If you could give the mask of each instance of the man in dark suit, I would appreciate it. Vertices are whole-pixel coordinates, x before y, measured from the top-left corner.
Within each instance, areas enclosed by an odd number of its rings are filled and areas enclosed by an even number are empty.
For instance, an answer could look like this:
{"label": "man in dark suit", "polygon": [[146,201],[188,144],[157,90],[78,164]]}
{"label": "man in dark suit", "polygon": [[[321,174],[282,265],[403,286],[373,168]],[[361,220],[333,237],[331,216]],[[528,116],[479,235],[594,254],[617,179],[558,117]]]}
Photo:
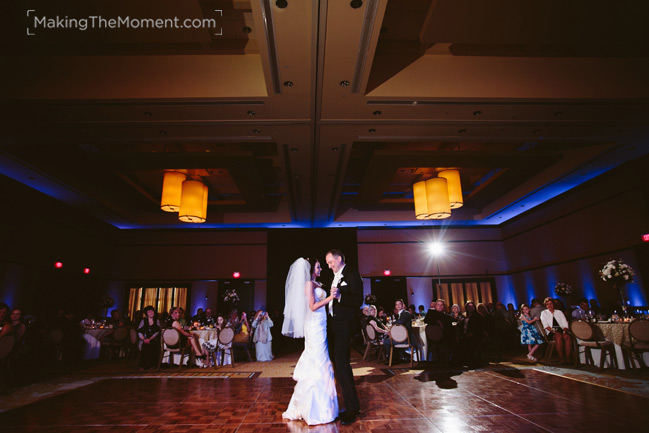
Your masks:
{"label": "man in dark suit", "polygon": [[[395,302],[395,309],[396,311],[393,323],[398,323],[405,326],[407,329],[410,341],[413,341],[412,318],[411,314],[405,309],[405,305],[403,299],[397,299]],[[392,344],[391,340],[388,338],[384,340],[384,345],[386,349],[386,353],[390,354],[390,347]]]}
{"label": "man in dark suit", "polygon": [[350,424],[354,422],[359,414],[360,408],[355,386],[350,360],[352,327],[356,323],[363,297],[363,286],[361,277],[358,271],[346,265],[344,255],[339,249],[333,249],[326,254],[326,262],[329,268],[335,273],[331,286],[331,293],[335,298],[327,305],[327,313],[328,321],[327,328],[330,358],[334,365],[336,379],[341,388],[346,410],[339,415],[342,424]]}

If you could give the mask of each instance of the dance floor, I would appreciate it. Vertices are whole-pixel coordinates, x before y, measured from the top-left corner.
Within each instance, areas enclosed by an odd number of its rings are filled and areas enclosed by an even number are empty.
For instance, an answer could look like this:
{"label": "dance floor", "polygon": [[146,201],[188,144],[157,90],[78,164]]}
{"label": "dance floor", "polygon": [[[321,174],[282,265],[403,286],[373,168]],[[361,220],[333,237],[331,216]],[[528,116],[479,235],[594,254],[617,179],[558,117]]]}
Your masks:
{"label": "dance floor", "polygon": [[290,432],[409,432],[579,432],[646,431],[649,422],[648,399],[639,395],[599,386],[530,368],[509,367],[471,371],[386,369],[381,373],[356,378],[362,412],[358,422],[344,427],[338,422],[312,428],[301,422],[287,422],[280,418],[290,399],[294,384],[291,378],[251,375],[247,378],[212,376],[182,377],[137,377],[105,378],[69,391],[0,413],[0,429],[3,433],[24,432],[114,432],[119,433],[188,432],[252,432],[261,433]]}

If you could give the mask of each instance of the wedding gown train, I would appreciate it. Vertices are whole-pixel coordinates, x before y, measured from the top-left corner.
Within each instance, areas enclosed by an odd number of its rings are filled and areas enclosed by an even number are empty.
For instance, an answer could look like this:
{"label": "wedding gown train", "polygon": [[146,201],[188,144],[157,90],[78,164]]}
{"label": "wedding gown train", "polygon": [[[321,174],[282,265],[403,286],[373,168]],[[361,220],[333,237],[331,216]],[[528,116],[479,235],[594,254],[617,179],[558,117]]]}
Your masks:
{"label": "wedding gown train", "polygon": [[[287,410],[283,413],[282,417],[292,420],[303,420],[309,425],[325,424],[334,421],[338,414],[338,402],[335,384],[333,367],[328,354],[326,327],[326,309],[322,307],[315,311],[308,310],[304,325],[305,341],[305,348],[296,365],[292,378],[297,382]],[[316,299],[321,300],[326,297],[326,292],[320,288],[316,288]]]}

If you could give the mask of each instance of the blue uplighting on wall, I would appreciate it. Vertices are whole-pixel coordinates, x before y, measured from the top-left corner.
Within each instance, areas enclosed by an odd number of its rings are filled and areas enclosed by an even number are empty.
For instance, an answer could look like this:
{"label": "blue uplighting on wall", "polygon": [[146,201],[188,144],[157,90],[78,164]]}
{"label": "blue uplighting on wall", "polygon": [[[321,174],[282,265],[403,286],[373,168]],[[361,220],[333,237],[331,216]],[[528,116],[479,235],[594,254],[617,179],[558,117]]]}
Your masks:
{"label": "blue uplighting on wall", "polygon": [[631,306],[644,306],[648,305],[646,296],[644,292],[636,282],[627,284],[627,295]]}

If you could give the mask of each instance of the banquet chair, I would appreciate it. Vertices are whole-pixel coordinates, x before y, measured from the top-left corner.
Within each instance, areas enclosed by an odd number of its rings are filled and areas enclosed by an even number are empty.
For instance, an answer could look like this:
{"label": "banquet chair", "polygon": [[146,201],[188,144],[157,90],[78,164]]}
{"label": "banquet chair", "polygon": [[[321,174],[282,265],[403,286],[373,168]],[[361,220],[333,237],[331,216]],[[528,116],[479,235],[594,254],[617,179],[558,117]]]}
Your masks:
{"label": "banquet chair", "polygon": [[379,338],[377,332],[371,324],[367,324],[365,327],[364,334],[367,340],[367,344],[366,349],[364,353],[363,359],[366,360],[371,351],[377,353],[377,361],[379,362],[385,360],[385,348],[382,342]]}
{"label": "banquet chair", "polygon": [[130,344],[129,328],[123,327],[116,327],[112,335],[113,337],[110,343],[109,348],[111,352],[111,357],[115,357],[115,353],[119,359],[121,354],[127,352]]}
{"label": "banquet chair", "polygon": [[[232,343],[234,336],[234,329],[227,327],[221,330],[218,334],[218,344],[217,349],[214,353],[213,364],[215,369],[219,366],[224,364],[225,360],[225,356],[226,352],[230,355],[231,364],[234,369],[235,365],[232,347]],[[217,362],[217,358],[220,354],[221,358],[221,363]]]}
{"label": "banquet chair", "polygon": [[141,342],[139,339],[137,332],[135,328],[129,328],[130,351],[130,356],[135,359],[134,363],[134,367],[137,367],[139,364],[141,353]]}
{"label": "banquet chair", "polygon": [[413,357],[416,352],[417,354],[418,361],[420,361],[419,356],[419,352],[416,347],[410,342],[410,338],[408,334],[408,329],[403,325],[396,323],[390,328],[389,334],[391,342],[389,361],[389,366],[392,367],[393,354],[395,349],[410,349],[410,367],[413,368]]}
{"label": "banquet chair", "polygon": [[182,345],[179,331],[173,328],[170,328],[162,330],[161,347],[160,355],[157,369],[159,369],[166,352],[168,354],[169,364],[173,365],[174,354],[180,354],[180,359],[178,368],[182,368],[184,356],[188,356],[188,366],[190,364],[193,352],[187,345]]}
{"label": "banquet chair", "polygon": [[541,336],[544,341],[545,345],[545,350],[544,355],[543,362],[551,362],[552,356],[555,352],[556,348],[556,343],[554,340],[549,338],[547,334],[540,321],[536,321],[534,324],[537,330]]}
{"label": "banquet chair", "polygon": [[237,349],[243,349],[247,355],[248,357],[249,362],[252,362],[252,357],[250,351],[251,341],[251,337],[252,333],[249,333],[248,337],[246,341],[235,341],[233,338],[231,350],[232,363],[234,367],[234,350]]}
{"label": "banquet chair", "polygon": [[649,351],[649,320],[641,318],[632,320],[629,326],[629,333],[630,341],[623,343],[623,350],[625,353],[625,365],[627,360],[626,353],[630,354],[631,358],[636,357],[641,368],[647,368],[643,358],[643,352]]}
{"label": "banquet chair", "polygon": [[428,353],[425,353],[426,357],[430,362],[431,358],[429,355],[429,353],[435,353],[435,360],[440,361],[443,355],[447,357],[444,362],[448,362],[448,359],[444,337],[444,330],[442,326],[438,323],[432,323],[427,325],[425,330],[427,343],[428,343]]}
{"label": "banquet chair", "polygon": [[581,320],[577,320],[570,323],[570,328],[571,332],[577,339],[577,352],[575,355],[576,363],[579,364],[579,348],[583,346],[586,362],[587,365],[590,360],[591,364],[595,365],[592,357],[591,348],[601,349],[600,364],[599,368],[603,370],[606,354],[608,354],[611,358],[612,362],[616,369],[618,368],[614,345],[613,341],[605,340],[598,340],[593,326],[591,323]]}

